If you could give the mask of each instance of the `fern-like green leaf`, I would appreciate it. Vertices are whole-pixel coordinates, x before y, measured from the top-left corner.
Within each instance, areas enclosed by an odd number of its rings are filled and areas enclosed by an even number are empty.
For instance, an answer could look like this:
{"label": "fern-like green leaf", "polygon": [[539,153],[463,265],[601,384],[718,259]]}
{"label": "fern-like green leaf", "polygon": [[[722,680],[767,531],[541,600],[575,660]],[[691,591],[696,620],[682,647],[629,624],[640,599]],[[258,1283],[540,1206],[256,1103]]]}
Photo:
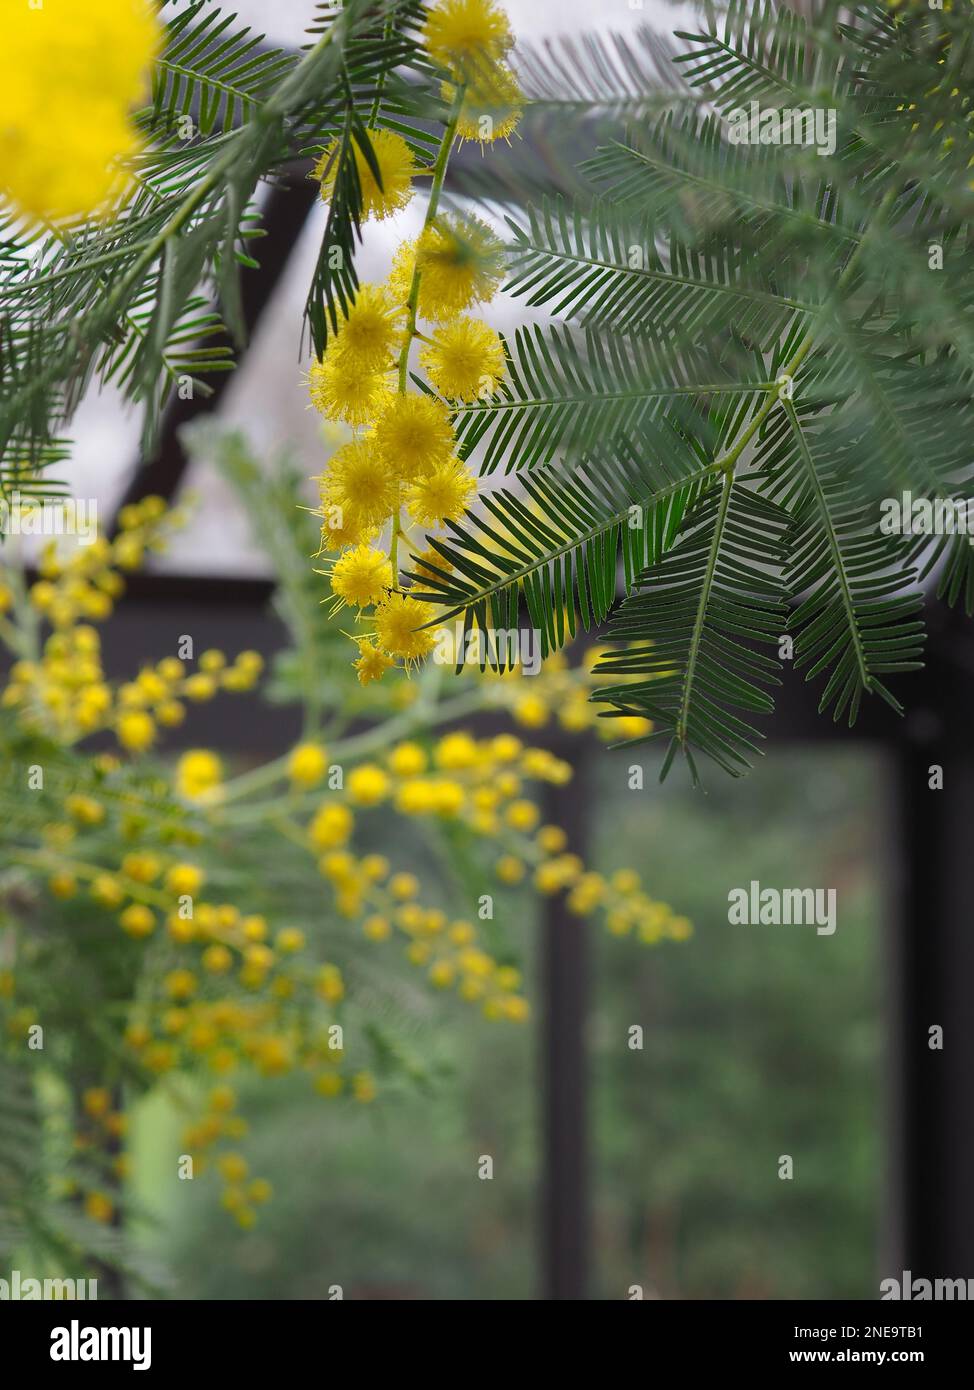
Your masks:
{"label": "fern-like green leaf", "polygon": [[532,626],[540,633],[543,654],[560,647],[575,633],[578,620],[586,630],[605,619],[618,597],[620,565],[626,593],[638,574],[662,555],[672,541],[687,507],[713,478],[713,465],[701,460],[670,425],[644,426],[637,445],[620,443],[618,449],[595,453],[586,465],[569,474],[544,468],[517,476],[517,488],[502,488],[483,495],[483,512],[469,515],[464,525],[449,523],[447,536],[430,542],[445,563],[435,577],[428,562],[422,578],[413,574],[417,596],[448,607],[438,620],[447,621],[463,612],[482,629],[517,627],[519,596],[523,594]]}
{"label": "fern-like green leaf", "polygon": [[677,541],[658,562],[640,574],[635,591],[623,604],[607,630],[610,641],[624,644],[606,655],[596,669],[609,682],[592,698],[611,707],[612,715],[638,715],[654,721],[653,737],[670,737],[661,775],[665,777],[678,750],[685,754],[695,781],[697,777],[696,754],[703,753],[735,777],[747,771],[762,737],[745,716],[770,712],[774,706],[767,689],[778,684],[779,661],[758,649],[778,645],[785,621],[784,591],[780,576],[789,521],[788,515],[725,471],[718,487],[707,492],[687,515]]}
{"label": "fern-like green leaf", "polygon": [[153,73],[152,107],[143,118],[149,131],[170,129],[188,117],[194,133],[210,136],[214,131],[228,132],[250,119],[255,109],[295,67],[298,56],[266,45],[264,36],[254,34],[248,27],[240,28],[236,15],[214,7],[206,0],[196,0],[167,23],[165,45]]}
{"label": "fern-like green leaf", "polygon": [[818,425],[803,422],[791,401],[782,402],[790,431],[789,446],[774,459],[776,479],[771,491],[779,500],[786,495],[795,530],[790,539],[786,579],[790,592],[802,595],[789,623],[795,639],[795,670],[807,669],[807,680],[826,673],[828,678],[820,700],[820,710],[832,709],[836,721],[845,715],[854,723],[864,693],[878,694],[899,713],[902,708],[879,677],[921,668],[923,625],[915,616],[922,604],[914,570],[903,568],[897,545],[880,530],[878,510],[855,475],[855,454],[825,421]]}

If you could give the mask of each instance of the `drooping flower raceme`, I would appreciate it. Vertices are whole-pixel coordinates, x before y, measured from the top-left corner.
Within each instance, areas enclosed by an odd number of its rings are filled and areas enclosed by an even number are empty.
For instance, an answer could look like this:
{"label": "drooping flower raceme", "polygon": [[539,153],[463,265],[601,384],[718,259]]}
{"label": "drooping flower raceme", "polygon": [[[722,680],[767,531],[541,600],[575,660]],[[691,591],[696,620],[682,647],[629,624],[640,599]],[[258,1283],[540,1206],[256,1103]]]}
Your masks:
{"label": "drooping flower raceme", "polygon": [[[462,518],[476,496],[476,481],[456,452],[450,409],[459,403],[491,398],[503,381],[507,362],[500,334],[468,312],[494,297],[503,276],[502,247],[488,227],[477,218],[439,212],[439,196],[451,145],[456,138],[488,142],[512,133],[521,104],[516,79],[504,61],[513,42],[506,14],[489,0],[445,0],[429,10],[422,37],[432,61],[448,74],[442,88],[449,114],[437,160],[421,169],[404,137],[379,125],[368,133],[380,179],[356,142],[350,148],[360,188],[362,217],[384,220],[408,204],[414,174],[433,174],[427,217],[419,238],[399,246],[385,284],[362,284],[323,354],[310,368],[309,391],[313,405],[327,418],[353,428],[353,440],[338,449],[320,479],[321,554],[332,556],[328,571],[336,601],[357,610],[366,630],[352,634],[360,653],[354,663],[362,685],[379,679],[395,665],[409,668],[432,652],[436,609],[411,597],[400,573],[444,573],[442,558],[409,534],[411,525],[430,531]],[[343,149],[337,140],[324,149],[315,170],[325,201],[335,197]],[[411,348],[417,338],[423,346],[417,357],[431,388],[428,393],[409,389]]]}

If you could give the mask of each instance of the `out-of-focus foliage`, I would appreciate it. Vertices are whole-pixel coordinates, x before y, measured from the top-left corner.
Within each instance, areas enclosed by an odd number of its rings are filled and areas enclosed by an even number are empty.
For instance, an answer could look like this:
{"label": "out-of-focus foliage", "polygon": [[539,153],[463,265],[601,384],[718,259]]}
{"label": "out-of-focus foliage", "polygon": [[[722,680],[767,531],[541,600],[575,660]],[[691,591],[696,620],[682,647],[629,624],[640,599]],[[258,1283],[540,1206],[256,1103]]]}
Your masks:
{"label": "out-of-focus foliage", "polygon": [[[165,739],[197,704],[234,698],[256,688],[264,662],[256,652],[197,651],[189,633],[121,683],[106,674],[98,626],[124,597],[125,575],[164,543],[174,517],[153,497],[123,511],[118,537],[46,544],[36,579],[24,574],[11,543],[0,571],[0,635],[14,659],[0,695],[0,1025],[13,1114],[30,1098],[19,1148],[22,1178],[3,1194],[12,1246],[28,1245],[37,1258],[96,1257],[102,1234],[140,1215],[126,1144],[132,1103],[157,1088],[180,1108],[181,1128],[164,1164],[173,1183],[215,1172],[226,1211],[247,1230],[274,1189],[245,1154],[249,1122],[240,1111],[241,1084],[294,1078],[311,1106],[366,1106],[399,1089],[434,1088],[439,1062],[421,1040],[411,1041],[411,1016],[450,996],[496,1026],[525,1023],[531,1009],[523,985],[524,934],[515,911],[494,911],[498,889],[517,890],[522,900],[563,894],[568,911],[632,931],[647,945],[687,939],[691,923],[645,893],[636,874],[605,877],[588,869],[558,824],[544,822],[538,793],[571,785],[573,767],[536,735],[547,724],[581,735],[596,723],[586,670],[558,662],[533,679],[519,670],[504,677],[436,665],[364,691],[339,651],[341,618],[319,603],[304,562],[318,530],[310,515],[293,507],[301,483],[292,463],[262,468],[239,437],[199,435],[196,445],[238,488],[281,579],[276,602],[295,644],[276,664],[275,698],[302,704],[305,728],[297,744],[258,766],[234,767],[219,749],[192,746],[165,763]],[[495,723],[471,733],[456,721],[488,713]],[[49,1120],[67,1139],[51,1148],[39,1140]],[[92,1243],[64,1234],[81,1219]],[[414,979],[403,979],[397,965],[404,956]]]}
{"label": "out-of-focus foliage", "polygon": [[[647,1298],[876,1298],[876,1269],[890,1159],[883,1141],[883,945],[882,766],[854,751],[812,753],[774,751],[747,783],[717,784],[705,799],[686,787],[654,791],[647,759],[647,791],[630,791],[622,774],[632,755],[595,755],[591,856],[602,873],[632,862],[692,910],[696,932],[689,950],[649,956],[632,940],[593,935],[590,1093],[593,1297],[619,1300],[637,1283]],[[151,1158],[177,1120],[156,1103],[137,1122],[142,1184],[159,1226],[143,1236],[142,1253],[165,1254],[184,1297],[325,1297],[334,1282],[351,1298],[532,1298],[538,1295],[542,1184],[536,1052],[526,1032],[494,1029],[471,1016],[440,1052],[442,1084],[432,1096],[403,1090],[386,1110],[357,1113],[338,1129],[326,1113],[310,1113],[299,1085],[280,1086],[253,1101],[262,1117],[253,1138],[260,1165],[283,1189],[256,1233],[226,1228],[202,1190],[185,1195],[156,1181]],[[839,894],[839,924],[834,937],[817,937],[814,928],[728,925],[727,890],[752,874],[764,884],[834,884]],[[475,1163],[482,1152],[495,1155],[495,1181],[479,1182]],[[415,1015],[413,1039],[433,1042],[429,1018]],[[794,1180],[778,1178],[779,1156],[794,1157]],[[644,1028],[643,1051],[628,1048],[628,1029]],[[742,871],[741,844],[754,847]]]}

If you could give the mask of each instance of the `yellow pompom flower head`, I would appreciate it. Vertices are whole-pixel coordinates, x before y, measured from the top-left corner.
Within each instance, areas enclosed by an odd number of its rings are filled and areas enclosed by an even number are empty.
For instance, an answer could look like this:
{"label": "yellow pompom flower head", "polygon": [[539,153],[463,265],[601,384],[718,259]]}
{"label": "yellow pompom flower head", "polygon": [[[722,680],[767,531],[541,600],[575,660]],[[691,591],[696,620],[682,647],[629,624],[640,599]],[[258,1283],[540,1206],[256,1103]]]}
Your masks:
{"label": "yellow pompom flower head", "polygon": [[383,286],[362,284],[328,352],[340,369],[352,375],[370,374],[390,367],[400,344],[403,328],[404,310]]}
{"label": "yellow pompom flower head", "polygon": [[156,726],[151,717],[142,710],[134,710],[120,714],[117,722],[116,730],[119,741],[129,751],[139,753],[146,751],[154,743],[156,735]]}
{"label": "yellow pompom flower head", "polygon": [[353,426],[361,426],[371,421],[384,398],[390,394],[390,381],[385,372],[350,372],[347,367],[331,350],[331,343],[323,358],[315,361],[310,368],[308,387],[312,406],[330,420],[343,422]]}
{"label": "yellow pompom flower head", "polygon": [[382,678],[386,671],[395,664],[393,658],[378,649],[374,641],[363,638],[356,638],[359,648],[359,658],[352,663],[357,673],[358,682],[364,686]]}
{"label": "yellow pompom flower head", "polygon": [[430,55],[440,66],[465,77],[485,62],[501,59],[512,45],[513,39],[506,14],[489,0],[444,0],[429,10],[422,34],[425,46]]}
{"label": "yellow pompom flower head", "polygon": [[182,797],[191,801],[206,801],[214,799],[218,795],[223,776],[223,766],[219,756],[208,750],[191,750],[182,755],[177,765],[175,780],[177,790]]}
{"label": "yellow pompom flower head", "polygon": [[321,503],[326,517],[333,508],[356,517],[368,524],[378,523],[390,515],[397,501],[398,490],[396,481],[380,455],[373,438],[367,436],[352,440],[337,450],[319,481]]}
{"label": "yellow pompom flower head", "polygon": [[410,489],[407,500],[408,510],[416,522],[423,526],[439,525],[448,520],[458,520],[464,515],[476,492],[476,483],[466,466],[455,458],[450,460],[420,480]]}
{"label": "yellow pompom flower head", "polygon": [[310,741],[296,746],[290,754],[287,767],[288,777],[294,785],[305,789],[314,787],[323,780],[328,767],[327,750],[321,745]]}
{"label": "yellow pompom flower head", "polygon": [[360,545],[344,552],[334,565],[331,572],[331,583],[333,592],[340,601],[361,609],[378,603],[385,597],[392,584],[392,574],[390,561],[384,553],[366,545]]}
{"label": "yellow pompom flower head", "polygon": [[408,669],[431,652],[435,644],[435,634],[433,629],[424,625],[434,622],[436,611],[431,604],[415,600],[398,591],[391,591],[377,607],[374,618],[377,648],[388,655],[401,658]]}
{"label": "yellow pompom flower head", "polygon": [[379,527],[360,514],[351,509],[329,504],[324,508],[318,555],[344,550],[348,547],[374,540],[379,532]]}
{"label": "yellow pompom flower head", "polygon": [[415,243],[405,243],[397,252],[389,284],[405,303],[414,270],[417,266],[421,274],[418,309],[421,316],[435,321],[450,320],[477,302],[486,302],[493,298],[504,277],[503,246],[486,225],[474,216],[439,217]]}
{"label": "yellow pompom flower head", "polygon": [[161,27],[147,0],[48,0],[43,4],[24,3],[4,5],[3,41],[0,45],[0,189],[24,212],[53,223],[100,212],[129,189],[123,166],[142,151],[143,142],[130,117],[146,96],[153,63],[161,46]]}
{"label": "yellow pompom flower head", "polygon": [[[476,70],[465,87],[457,127],[457,134],[461,141],[476,141],[482,146],[500,139],[508,140],[517,128],[522,108],[522,96],[516,77],[510,68],[502,63]],[[443,83],[442,93],[444,100],[452,103],[457,89],[451,83]]]}
{"label": "yellow pompom flower head", "polygon": [[448,410],[442,402],[430,397],[412,394],[395,396],[376,423],[374,437],[379,456],[393,475],[406,481],[412,481],[431,472],[447,461],[452,452],[454,441]]}
{"label": "yellow pompom flower head", "polygon": [[493,396],[505,371],[505,356],[503,344],[499,334],[483,322],[470,318],[460,318],[439,327],[433,342],[420,353],[420,361],[434,387],[445,397],[452,400],[470,401]]}
{"label": "yellow pompom flower head", "polygon": [[[363,219],[384,220],[406,207],[412,195],[412,178],[415,168],[413,156],[404,138],[396,132],[372,129],[367,132],[373,160],[369,160],[358,141],[354,145],[354,165],[359,184]],[[322,199],[327,202],[333,198],[340,164],[341,147],[339,141],[334,141],[323,151],[311,175],[320,182]]]}

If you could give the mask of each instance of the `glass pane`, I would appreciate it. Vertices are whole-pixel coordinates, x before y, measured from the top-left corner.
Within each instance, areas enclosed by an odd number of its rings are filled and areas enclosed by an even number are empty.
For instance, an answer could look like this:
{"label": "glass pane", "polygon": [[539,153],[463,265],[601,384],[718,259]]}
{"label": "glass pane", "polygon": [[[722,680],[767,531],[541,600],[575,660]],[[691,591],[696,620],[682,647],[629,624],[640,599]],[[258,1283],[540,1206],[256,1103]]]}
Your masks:
{"label": "glass pane", "polygon": [[[710,774],[705,795],[681,786],[676,771],[661,791],[654,762],[646,757],[646,790],[628,790],[628,768],[639,751],[602,758],[595,830],[603,869],[639,862],[647,890],[690,915],[695,931],[688,943],[649,947],[596,935],[598,964],[595,1071],[597,1288],[602,1297],[625,1298],[636,1284],[647,1298],[874,1298],[885,1157],[881,859],[883,769],[876,759],[850,745],[840,751],[790,752],[778,747],[744,782]],[[803,924],[732,925],[728,919],[731,889],[750,889],[751,879],[766,887],[835,889],[835,932]],[[632,1025],[643,1028],[643,1050],[629,1046]]]}

